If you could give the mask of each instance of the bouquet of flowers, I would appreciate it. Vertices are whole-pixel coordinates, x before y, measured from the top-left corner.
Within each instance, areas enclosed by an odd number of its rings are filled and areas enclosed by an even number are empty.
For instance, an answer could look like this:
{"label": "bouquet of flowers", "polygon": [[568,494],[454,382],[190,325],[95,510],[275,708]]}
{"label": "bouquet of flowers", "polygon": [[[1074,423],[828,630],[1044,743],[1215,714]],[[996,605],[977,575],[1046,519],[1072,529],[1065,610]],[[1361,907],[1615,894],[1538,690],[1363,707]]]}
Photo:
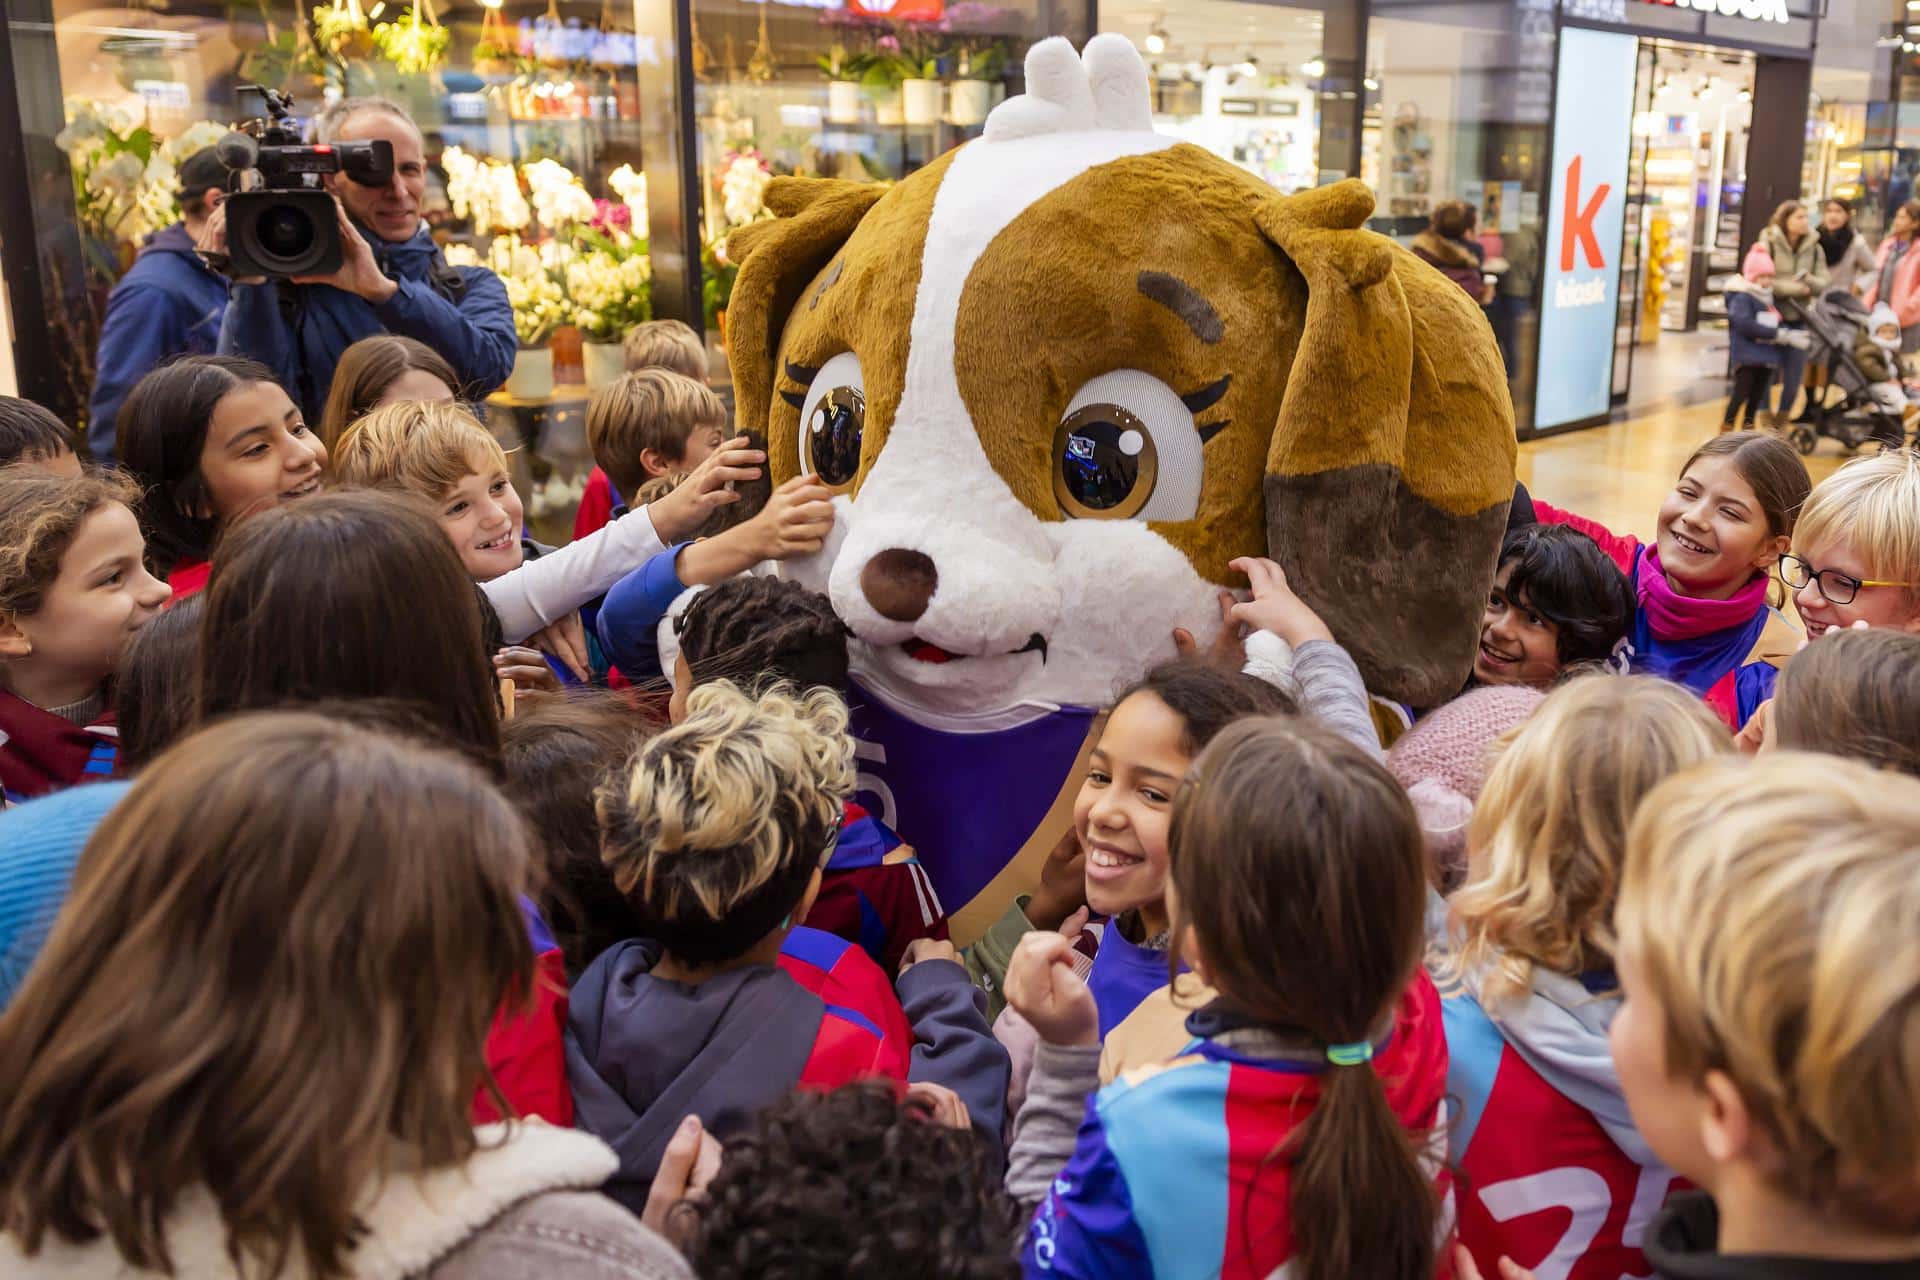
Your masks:
{"label": "bouquet of flowers", "polygon": [[773,175],[758,151],[748,149],[728,156],[718,180],[723,215],[729,228],[739,226],[762,217],[766,211],[764,195]]}
{"label": "bouquet of flowers", "polygon": [[522,165],[521,171],[530,195],[532,206],[543,226],[554,231],[575,223],[591,223],[595,214],[594,201],[574,174],[564,166],[549,158]]}
{"label": "bouquet of flowers", "polygon": [[456,216],[470,219],[478,231],[500,230],[517,232],[525,228],[532,219],[532,211],[522,191],[519,179],[512,166],[470,155],[458,146],[448,146],[442,154],[442,165],[447,174],[447,194]]}
{"label": "bouquet of flowers", "polygon": [[510,233],[495,237],[483,259],[469,249],[457,257],[450,251],[447,259],[456,266],[469,257],[491,269],[503,281],[513,310],[517,336],[523,348],[538,347],[555,329],[573,319],[560,273],[552,257]]}
{"label": "bouquet of flowers", "polygon": [[[226,126],[206,121],[197,122],[173,139],[161,142],[145,124],[136,124],[128,113],[114,105],[76,98],[66,102],[67,124],[54,141],[69,156],[78,216],[92,238],[102,246],[131,245],[178,220],[179,164],[194,152],[214,144],[229,131]],[[118,259],[101,264],[111,277],[119,275]]]}
{"label": "bouquet of flowers", "polygon": [[574,309],[574,320],[588,341],[615,342],[633,327],[651,319],[650,288],[650,262],[643,242],[637,249],[617,247],[611,240],[597,234],[591,238],[593,246],[564,267],[565,289]]}

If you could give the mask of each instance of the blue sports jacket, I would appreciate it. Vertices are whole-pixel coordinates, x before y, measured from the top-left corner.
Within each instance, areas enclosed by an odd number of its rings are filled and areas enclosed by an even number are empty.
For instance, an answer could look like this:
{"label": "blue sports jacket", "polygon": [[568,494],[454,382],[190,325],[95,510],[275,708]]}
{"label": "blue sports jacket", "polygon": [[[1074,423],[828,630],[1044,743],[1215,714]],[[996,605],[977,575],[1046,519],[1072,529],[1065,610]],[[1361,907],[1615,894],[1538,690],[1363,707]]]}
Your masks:
{"label": "blue sports jacket", "polygon": [[215,351],[228,298],[228,281],[202,263],[183,224],[178,223],[156,232],[109,295],[99,342],[95,380],[89,403],[86,441],[93,458],[104,464],[116,459],[115,431],[119,408],[134,385],[147,373],[175,354],[207,354]]}

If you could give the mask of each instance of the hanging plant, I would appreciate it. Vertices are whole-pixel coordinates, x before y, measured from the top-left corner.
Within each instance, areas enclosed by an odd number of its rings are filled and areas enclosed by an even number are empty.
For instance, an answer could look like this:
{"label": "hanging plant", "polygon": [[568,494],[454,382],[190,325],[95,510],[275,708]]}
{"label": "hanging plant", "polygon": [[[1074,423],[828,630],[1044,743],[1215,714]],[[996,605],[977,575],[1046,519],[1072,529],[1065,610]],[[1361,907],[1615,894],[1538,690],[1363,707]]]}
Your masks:
{"label": "hanging plant", "polygon": [[359,0],[343,0],[338,4],[316,5],[312,11],[313,38],[317,45],[337,58],[365,57],[373,51],[373,34]]}
{"label": "hanging plant", "polygon": [[444,64],[450,43],[450,31],[438,23],[431,7],[431,0],[418,0],[417,4],[404,9],[398,21],[376,25],[372,32],[373,39],[381,54],[404,74],[422,74],[433,71]]}

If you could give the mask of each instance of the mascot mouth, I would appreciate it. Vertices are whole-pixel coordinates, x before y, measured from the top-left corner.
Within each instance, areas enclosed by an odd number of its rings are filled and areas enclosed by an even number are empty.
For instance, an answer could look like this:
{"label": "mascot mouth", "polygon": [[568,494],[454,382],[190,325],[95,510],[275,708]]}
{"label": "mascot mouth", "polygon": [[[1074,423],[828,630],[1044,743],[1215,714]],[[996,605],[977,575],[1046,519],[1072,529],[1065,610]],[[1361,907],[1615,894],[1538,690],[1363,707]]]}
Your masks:
{"label": "mascot mouth", "polygon": [[[913,660],[937,665],[977,656],[950,652],[928,641],[913,637],[901,644],[901,649]],[[1009,651],[1009,656],[1030,652],[1038,652],[1044,665],[1048,651],[1048,644],[1045,637],[1036,632],[1031,635],[1026,643],[1018,649]]]}

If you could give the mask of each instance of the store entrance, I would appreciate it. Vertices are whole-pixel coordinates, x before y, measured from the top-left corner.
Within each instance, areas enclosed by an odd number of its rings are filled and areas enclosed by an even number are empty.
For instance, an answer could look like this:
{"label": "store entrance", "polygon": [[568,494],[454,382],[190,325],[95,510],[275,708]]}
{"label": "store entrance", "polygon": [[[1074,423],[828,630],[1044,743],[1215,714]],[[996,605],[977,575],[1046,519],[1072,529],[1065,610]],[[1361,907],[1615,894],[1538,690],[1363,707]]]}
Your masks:
{"label": "store entrance", "polygon": [[1748,140],[1752,119],[1756,59],[1753,54],[1644,38],[1639,41],[1614,368],[1613,401],[1632,410],[1692,394],[1720,394],[1728,354],[1724,283],[1740,269],[1742,208],[1746,189]]}

